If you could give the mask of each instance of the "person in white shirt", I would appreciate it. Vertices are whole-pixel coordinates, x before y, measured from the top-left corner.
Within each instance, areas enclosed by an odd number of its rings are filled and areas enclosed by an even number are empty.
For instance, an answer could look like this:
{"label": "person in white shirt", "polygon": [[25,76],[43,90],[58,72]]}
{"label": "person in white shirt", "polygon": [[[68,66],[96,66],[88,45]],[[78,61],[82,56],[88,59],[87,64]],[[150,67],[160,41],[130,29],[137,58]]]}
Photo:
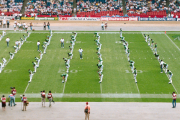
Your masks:
{"label": "person in white shirt", "polygon": [[9,47],[9,44],[10,40],[8,36],[6,39],[7,47]]}
{"label": "person in white shirt", "polygon": [[60,40],[61,46],[62,47],[64,48],[64,40],[63,38]]}
{"label": "person in white shirt", "polygon": [[2,63],[3,61],[2,67],[5,67],[7,60],[6,59],[2,57]]}
{"label": "person in white shirt", "polygon": [[101,25],[102,30],[104,30],[104,26],[103,21]]}
{"label": "person in white shirt", "polygon": [[79,48],[81,49],[79,49],[80,59],[83,59],[82,55],[83,49]]}
{"label": "person in white shirt", "polygon": [[39,40],[37,43],[37,48],[38,46],[37,52],[39,50],[40,42]]}
{"label": "person in white shirt", "polygon": [[17,47],[19,47],[19,42],[20,41],[16,40],[15,45]]}
{"label": "person in white shirt", "polygon": [[162,59],[160,63],[161,73],[163,73],[163,65],[164,63]]}

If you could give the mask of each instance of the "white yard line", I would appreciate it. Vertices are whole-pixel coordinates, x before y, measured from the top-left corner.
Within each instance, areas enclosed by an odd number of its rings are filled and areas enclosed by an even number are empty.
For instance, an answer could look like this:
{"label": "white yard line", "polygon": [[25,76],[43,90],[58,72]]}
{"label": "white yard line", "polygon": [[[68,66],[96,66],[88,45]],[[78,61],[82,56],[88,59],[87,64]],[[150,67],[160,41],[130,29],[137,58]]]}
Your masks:
{"label": "white yard line", "polygon": [[27,85],[25,90],[24,93],[24,95],[29,85],[29,82],[28,85]]}
{"label": "white yard line", "polygon": [[171,39],[167,34],[164,35],[173,43],[176,48],[180,51],[180,49]]}

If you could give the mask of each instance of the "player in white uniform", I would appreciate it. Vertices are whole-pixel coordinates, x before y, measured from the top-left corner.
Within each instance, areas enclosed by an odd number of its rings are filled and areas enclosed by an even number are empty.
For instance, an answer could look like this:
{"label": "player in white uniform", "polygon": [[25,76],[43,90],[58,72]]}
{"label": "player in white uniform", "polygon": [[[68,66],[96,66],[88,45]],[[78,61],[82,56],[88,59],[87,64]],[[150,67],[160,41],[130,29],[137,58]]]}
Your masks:
{"label": "player in white uniform", "polygon": [[5,67],[7,60],[6,59],[2,57],[2,63],[3,61],[2,67]]}
{"label": "player in white uniform", "polygon": [[83,59],[82,55],[83,49],[79,48],[81,49],[78,50],[80,55],[80,59]]}
{"label": "player in white uniform", "polygon": [[64,49],[64,41],[63,37],[60,41],[62,49],[63,47]]}

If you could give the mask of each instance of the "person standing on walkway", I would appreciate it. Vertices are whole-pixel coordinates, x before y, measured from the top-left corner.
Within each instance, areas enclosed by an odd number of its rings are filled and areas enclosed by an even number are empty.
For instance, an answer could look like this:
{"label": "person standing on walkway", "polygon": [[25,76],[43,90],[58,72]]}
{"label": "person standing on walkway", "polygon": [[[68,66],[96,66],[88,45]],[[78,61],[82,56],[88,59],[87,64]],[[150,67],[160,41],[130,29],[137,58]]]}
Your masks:
{"label": "person standing on walkway", "polygon": [[47,96],[48,101],[49,99],[49,107],[51,107],[51,102],[53,101],[53,97],[51,92],[50,90]]}
{"label": "person standing on walkway", "polygon": [[9,44],[10,40],[8,36],[6,39],[7,47],[9,47]]}
{"label": "person standing on walkway", "polygon": [[39,40],[37,43],[37,48],[38,46],[37,52],[39,50],[40,42]]}
{"label": "person standing on walkway", "polygon": [[173,107],[171,108],[176,108],[176,95],[174,91],[172,94],[173,99],[172,102]]}
{"label": "person standing on walkway", "polygon": [[2,104],[2,108],[4,112],[5,111],[6,105],[6,97],[3,95],[1,99]]}
{"label": "person standing on walkway", "polygon": [[10,94],[8,98],[9,102],[10,100],[10,105],[12,108],[12,103],[13,103],[15,107],[16,105],[14,101],[15,99],[13,95],[14,94]]}
{"label": "person standing on walkway", "polygon": [[27,101],[27,96],[26,98],[24,94],[21,100],[23,103],[23,110],[21,111],[26,111]]}
{"label": "person standing on walkway", "polygon": [[44,30],[46,30],[46,22],[44,22],[44,26],[43,24],[44,27]]}
{"label": "person standing on walkway", "polygon": [[64,41],[63,37],[60,41],[62,49],[63,47],[64,49]]}
{"label": "person standing on walkway", "polygon": [[15,103],[16,91],[15,87],[13,87],[13,89],[11,91],[12,95],[13,93],[14,99],[14,103]]}
{"label": "person standing on walkway", "polygon": [[86,105],[84,110],[85,114],[85,120],[89,119],[87,120],[89,120],[90,110],[90,105],[89,107],[88,102],[86,102]]}
{"label": "person standing on walkway", "polygon": [[[46,94],[45,96],[45,91],[44,89],[41,93],[42,101],[42,108],[44,106],[45,108],[45,102]],[[44,104],[43,105],[43,103],[44,103]]]}
{"label": "person standing on walkway", "polygon": [[80,59],[83,59],[82,55],[83,49],[79,48],[81,49],[79,49]]}
{"label": "person standing on walkway", "polygon": [[50,23],[48,21],[47,25],[49,31],[50,29]]}

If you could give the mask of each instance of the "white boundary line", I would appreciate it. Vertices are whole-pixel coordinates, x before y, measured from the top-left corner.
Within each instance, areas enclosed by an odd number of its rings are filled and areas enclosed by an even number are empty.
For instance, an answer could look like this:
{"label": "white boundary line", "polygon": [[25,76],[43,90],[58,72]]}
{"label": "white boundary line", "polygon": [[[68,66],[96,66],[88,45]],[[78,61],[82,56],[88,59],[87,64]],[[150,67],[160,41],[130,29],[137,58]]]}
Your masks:
{"label": "white boundary line", "polygon": [[174,44],[176,48],[180,51],[180,49],[171,39],[167,34],[164,35]]}

